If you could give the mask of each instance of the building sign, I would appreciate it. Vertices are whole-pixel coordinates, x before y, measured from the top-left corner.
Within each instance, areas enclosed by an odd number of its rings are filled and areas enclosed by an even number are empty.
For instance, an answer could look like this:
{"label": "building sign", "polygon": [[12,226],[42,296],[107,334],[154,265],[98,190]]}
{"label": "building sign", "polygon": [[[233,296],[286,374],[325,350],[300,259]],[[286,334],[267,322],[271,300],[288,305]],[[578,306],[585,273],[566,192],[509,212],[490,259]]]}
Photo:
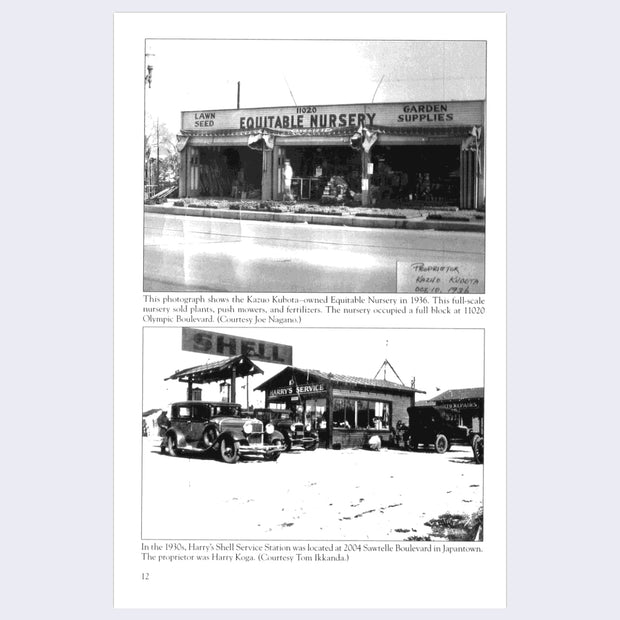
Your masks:
{"label": "building sign", "polygon": [[304,384],[296,385],[292,384],[288,386],[274,389],[268,392],[268,397],[270,398],[303,394],[313,394],[327,391],[324,384]]}
{"label": "building sign", "polygon": [[478,410],[481,409],[481,403],[477,402],[467,401],[459,401],[455,402],[443,401],[435,401],[437,405],[445,408],[457,410],[458,411],[470,409],[474,409]]}
{"label": "building sign", "polygon": [[453,125],[475,126],[483,123],[483,101],[466,101],[464,102],[442,102],[369,104],[243,109],[239,110],[191,111],[182,112],[181,128],[185,131],[246,130],[272,129],[279,130],[329,129],[349,127],[357,128],[361,125],[367,126],[404,127],[437,127]]}
{"label": "building sign", "polygon": [[277,364],[292,365],[293,350],[291,346],[235,336],[191,328],[183,327],[182,332],[182,350],[229,357],[244,354],[251,358]]}

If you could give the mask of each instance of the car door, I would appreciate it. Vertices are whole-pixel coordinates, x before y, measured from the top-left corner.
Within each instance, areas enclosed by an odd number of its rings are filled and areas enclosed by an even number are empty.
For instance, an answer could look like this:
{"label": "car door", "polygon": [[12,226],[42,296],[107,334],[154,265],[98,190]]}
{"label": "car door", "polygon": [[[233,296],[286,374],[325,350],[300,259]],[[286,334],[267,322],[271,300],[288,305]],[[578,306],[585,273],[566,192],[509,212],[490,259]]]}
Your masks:
{"label": "car door", "polygon": [[191,426],[191,408],[187,405],[175,405],[172,409],[172,427],[176,430],[187,440],[189,440],[188,434],[189,434]]}
{"label": "car door", "polygon": [[191,406],[191,415],[189,429],[189,436],[188,438],[193,444],[201,440],[205,427],[211,416],[211,406],[204,403]]}

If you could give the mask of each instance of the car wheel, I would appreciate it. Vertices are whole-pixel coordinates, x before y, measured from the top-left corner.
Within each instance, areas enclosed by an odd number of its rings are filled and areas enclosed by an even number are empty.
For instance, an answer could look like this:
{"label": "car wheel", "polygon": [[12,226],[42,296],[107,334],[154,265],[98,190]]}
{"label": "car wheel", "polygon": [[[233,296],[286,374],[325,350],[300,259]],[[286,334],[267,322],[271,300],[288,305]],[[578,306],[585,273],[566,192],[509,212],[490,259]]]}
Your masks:
{"label": "car wheel", "polygon": [[203,434],[203,442],[207,448],[212,448],[217,440],[217,432],[215,428],[207,428]]}
{"label": "car wheel", "polygon": [[414,435],[409,435],[407,444],[409,449],[415,451],[417,451],[419,446],[418,441],[412,436]]}
{"label": "car wheel", "polygon": [[233,438],[228,436],[223,438],[220,442],[220,453],[222,460],[226,463],[233,464],[237,462],[240,458],[239,449],[239,443],[233,440]]}
{"label": "car wheel", "polygon": [[176,439],[173,435],[169,435],[167,438],[167,451],[170,456],[178,456],[177,444]]}
{"label": "car wheel", "polygon": [[281,438],[274,438],[272,442],[272,445],[275,446],[282,447],[284,444]]}
{"label": "car wheel", "polygon": [[317,449],[318,445],[318,440],[313,443],[309,445],[304,449],[307,451],[314,451]]}
{"label": "car wheel", "polygon": [[449,448],[449,442],[446,436],[442,434],[437,434],[435,442],[435,448],[437,453],[442,454],[446,452]]}
{"label": "car wheel", "polygon": [[479,464],[483,463],[483,441],[480,436],[476,436],[472,442],[472,446],[473,454],[475,462]]}

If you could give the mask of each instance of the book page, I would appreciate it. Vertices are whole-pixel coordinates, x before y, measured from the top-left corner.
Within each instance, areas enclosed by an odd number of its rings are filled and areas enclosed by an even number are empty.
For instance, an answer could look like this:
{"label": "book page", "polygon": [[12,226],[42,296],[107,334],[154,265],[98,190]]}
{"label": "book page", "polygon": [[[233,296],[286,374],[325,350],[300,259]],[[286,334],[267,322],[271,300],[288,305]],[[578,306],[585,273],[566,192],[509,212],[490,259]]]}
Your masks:
{"label": "book page", "polygon": [[114,15],[115,197],[114,596],[116,608],[502,608],[506,602],[506,59],[504,14],[135,14]]}

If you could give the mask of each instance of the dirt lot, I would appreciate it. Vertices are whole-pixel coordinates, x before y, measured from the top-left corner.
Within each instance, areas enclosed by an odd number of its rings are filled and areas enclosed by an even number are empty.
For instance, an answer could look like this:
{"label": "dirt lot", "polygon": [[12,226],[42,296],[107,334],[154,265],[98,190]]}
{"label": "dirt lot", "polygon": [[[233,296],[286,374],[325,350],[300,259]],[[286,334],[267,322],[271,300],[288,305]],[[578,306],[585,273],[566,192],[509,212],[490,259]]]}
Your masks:
{"label": "dirt lot", "polygon": [[347,540],[458,540],[477,533],[482,509],[483,466],[473,463],[471,448],[457,445],[443,455],[432,452],[412,452],[382,449],[378,452],[359,450],[320,450],[304,453],[283,453],[277,462],[244,461],[231,466],[204,456],[172,457],[160,454],[150,439],[145,439],[143,467],[143,538],[178,539]]}

